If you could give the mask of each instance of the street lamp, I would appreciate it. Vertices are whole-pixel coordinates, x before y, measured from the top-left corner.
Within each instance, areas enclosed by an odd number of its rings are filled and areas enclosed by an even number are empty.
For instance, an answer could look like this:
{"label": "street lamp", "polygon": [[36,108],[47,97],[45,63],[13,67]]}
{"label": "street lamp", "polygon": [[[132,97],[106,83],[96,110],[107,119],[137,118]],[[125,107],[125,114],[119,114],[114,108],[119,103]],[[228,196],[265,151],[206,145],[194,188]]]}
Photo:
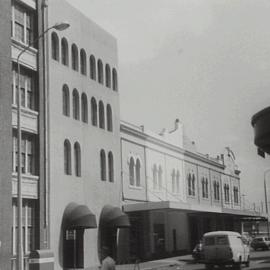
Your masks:
{"label": "street lamp", "polygon": [[270,173],[270,169],[267,169],[264,173],[264,184],[265,200],[265,206],[267,217],[267,226],[268,238],[269,236],[269,222],[268,218],[269,220],[268,210],[268,206],[267,191],[266,179],[266,175],[269,171]]}
{"label": "street lamp", "polygon": [[18,227],[17,238],[17,269],[20,270],[24,269],[23,258],[22,223],[22,188],[21,190],[22,185],[21,168],[22,167],[21,160],[21,104],[20,81],[20,63],[19,61],[22,54],[26,52],[32,45],[46,34],[49,30],[54,29],[61,31],[66,29],[71,25],[67,22],[60,22],[62,23],[57,23],[50,27],[45,30],[26,47],[18,54],[17,59],[18,78],[17,79],[17,150],[18,154],[17,175],[17,218]]}

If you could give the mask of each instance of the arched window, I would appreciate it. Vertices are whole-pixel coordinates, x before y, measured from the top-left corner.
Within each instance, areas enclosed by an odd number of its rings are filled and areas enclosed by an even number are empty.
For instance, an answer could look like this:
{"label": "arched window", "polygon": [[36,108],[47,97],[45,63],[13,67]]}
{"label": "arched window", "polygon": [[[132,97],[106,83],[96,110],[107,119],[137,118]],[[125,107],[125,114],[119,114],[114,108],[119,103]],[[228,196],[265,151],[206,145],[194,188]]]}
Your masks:
{"label": "arched window", "polygon": [[158,173],[158,189],[161,190],[162,190],[162,175],[163,171],[162,173],[162,168],[163,167],[159,166]]}
{"label": "arched window", "polygon": [[172,177],[172,192],[175,193],[176,187],[175,179],[176,177],[175,170],[174,168],[171,175]]}
{"label": "arched window", "polygon": [[105,128],[105,121],[104,117],[105,119],[104,110],[104,106],[102,101],[99,101],[99,127],[103,129]]}
{"label": "arched window", "polygon": [[78,71],[78,49],[76,45],[74,44],[72,44],[71,52],[72,64],[72,69],[76,71]]}
{"label": "arched window", "polygon": [[101,179],[102,181],[106,181],[106,159],[105,152],[106,151],[102,150],[100,152],[100,165],[101,175]]}
{"label": "arched window", "polygon": [[192,195],[192,178],[190,172],[187,177],[188,179],[188,195]]}
{"label": "arched window", "polygon": [[51,47],[52,59],[57,60],[55,61],[59,61],[59,40],[58,35],[54,32],[52,32],[51,37]]}
{"label": "arched window", "polygon": [[205,178],[205,197],[208,198],[208,180],[209,179]]}
{"label": "arched window", "polygon": [[192,178],[192,195],[195,196],[195,176],[193,173]]}
{"label": "arched window", "polygon": [[108,160],[109,174],[109,182],[114,182],[114,165],[113,156],[112,152],[109,152],[108,156]]}
{"label": "arched window", "polygon": [[206,197],[205,192],[205,181],[204,176],[201,181],[202,187],[202,197],[205,198]]}
{"label": "arched window", "polygon": [[118,91],[118,83],[117,72],[115,68],[114,67],[112,71],[112,75],[113,89],[114,91]]}
{"label": "arched window", "polygon": [[129,163],[129,184],[132,186],[134,186],[135,182],[134,171],[134,161],[133,157],[131,157]]}
{"label": "arched window", "polygon": [[94,56],[92,54],[90,57],[90,77],[92,80],[96,80],[96,61]]}
{"label": "arched window", "polygon": [[72,95],[73,103],[73,117],[74,119],[79,120],[80,118],[80,112],[79,99],[79,95],[77,90],[75,88],[73,91],[73,97]]}
{"label": "arched window", "polygon": [[68,116],[70,115],[70,102],[69,89],[67,85],[65,84],[62,89],[63,101],[63,115]]}
{"label": "arched window", "polygon": [[109,64],[106,64],[105,69],[106,84],[106,87],[110,88],[111,86],[111,70]]}
{"label": "arched window", "polygon": [[70,142],[66,139],[64,142],[64,173],[67,175],[71,175],[71,147]]}
{"label": "arched window", "polygon": [[61,56],[62,64],[68,66],[69,62],[68,44],[67,40],[64,38],[62,38],[61,43]]}
{"label": "arched window", "polygon": [[219,200],[220,200],[220,191],[219,182],[217,182],[216,185],[216,191],[217,195],[216,193],[216,199]]}
{"label": "arched window", "polygon": [[88,123],[88,104],[87,97],[85,93],[83,93],[81,97],[81,118],[84,123]]}
{"label": "arched window", "polygon": [[110,105],[108,103],[107,105],[107,110],[106,108],[107,116],[107,130],[109,131],[113,131],[113,127],[112,114],[112,110]]}
{"label": "arched window", "polygon": [[94,97],[92,97],[91,100],[91,121],[93,126],[97,126],[97,105],[96,101]]}
{"label": "arched window", "polygon": [[176,193],[179,193],[180,191],[180,173],[177,169],[176,176]]}
{"label": "arched window", "polygon": [[103,84],[103,79],[104,81],[103,76],[104,78],[103,73],[103,64],[101,60],[99,58],[98,63],[98,82],[101,84]]}
{"label": "arched window", "polygon": [[86,54],[84,49],[81,49],[80,52],[80,70],[81,74],[86,75],[87,71],[86,62]]}
{"label": "arched window", "polygon": [[81,176],[81,151],[80,146],[78,142],[77,141],[74,145],[74,159],[75,171],[75,175],[79,177]]}
{"label": "arched window", "polygon": [[157,175],[157,166],[158,165],[154,164],[153,169],[153,189],[156,190],[158,186]]}
{"label": "arched window", "polygon": [[140,181],[141,177],[140,173],[141,175],[141,166],[140,161],[137,157],[136,164],[136,186],[139,187],[140,185]]}

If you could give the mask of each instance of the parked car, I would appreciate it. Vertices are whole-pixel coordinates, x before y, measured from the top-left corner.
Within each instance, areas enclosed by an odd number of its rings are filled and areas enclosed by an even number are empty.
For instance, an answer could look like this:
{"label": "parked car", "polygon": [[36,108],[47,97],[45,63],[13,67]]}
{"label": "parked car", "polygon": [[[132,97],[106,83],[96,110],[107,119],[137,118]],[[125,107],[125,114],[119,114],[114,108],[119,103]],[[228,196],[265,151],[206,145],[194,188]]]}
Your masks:
{"label": "parked car", "polygon": [[192,252],[192,258],[193,256],[194,260],[199,261],[203,260],[204,255],[203,257],[202,245],[202,241],[200,241],[195,247]]}
{"label": "parked car", "polygon": [[252,240],[251,245],[251,247],[255,250],[260,249],[265,250],[270,248],[270,238],[268,237],[263,237],[259,236],[261,237],[256,237]]}
{"label": "parked car", "polygon": [[203,246],[202,246],[204,257],[205,269],[213,269],[215,265],[222,266],[227,265],[231,265],[237,269],[241,269],[244,263],[247,267],[249,266],[250,252],[249,246],[247,240],[240,235],[239,233],[230,231],[215,231],[213,232],[205,233],[203,237]]}

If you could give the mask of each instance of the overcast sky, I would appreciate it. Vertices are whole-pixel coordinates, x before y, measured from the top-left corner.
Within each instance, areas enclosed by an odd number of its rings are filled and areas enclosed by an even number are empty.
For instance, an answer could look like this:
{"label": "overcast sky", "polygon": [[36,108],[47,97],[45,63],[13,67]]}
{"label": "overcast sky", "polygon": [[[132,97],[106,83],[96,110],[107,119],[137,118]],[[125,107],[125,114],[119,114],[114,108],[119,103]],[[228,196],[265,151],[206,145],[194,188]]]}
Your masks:
{"label": "overcast sky", "polygon": [[[74,6],[117,38],[118,43],[121,119],[137,124],[143,124],[149,129],[158,132],[164,127],[170,129],[177,117],[184,123],[185,132],[196,144],[199,151],[214,156],[223,152],[224,146],[229,146],[234,151],[241,173],[242,192],[247,194],[249,200],[259,202],[264,199],[263,184],[263,172],[270,167],[270,159],[257,156],[253,132],[250,122],[252,115],[270,104],[270,0],[236,0],[232,1],[224,0],[203,1],[183,0],[67,0]],[[270,172],[269,174],[269,196],[270,194]]]}

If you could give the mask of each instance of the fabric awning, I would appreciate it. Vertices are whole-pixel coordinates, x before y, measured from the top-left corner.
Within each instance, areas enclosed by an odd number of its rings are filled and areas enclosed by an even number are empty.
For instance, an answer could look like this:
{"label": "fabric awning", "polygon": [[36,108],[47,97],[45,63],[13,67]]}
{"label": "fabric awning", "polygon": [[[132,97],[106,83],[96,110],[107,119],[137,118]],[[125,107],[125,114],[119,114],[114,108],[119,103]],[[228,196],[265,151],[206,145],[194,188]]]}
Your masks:
{"label": "fabric awning", "polygon": [[68,229],[80,229],[93,228],[97,228],[97,224],[95,215],[92,213],[86,205],[80,205],[76,203],[73,202],[68,205],[64,213],[64,220],[65,228]]}
{"label": "fabric awning", "polygon": [[105,205],[102,211],[100,221],[101,219],[101,224],[102,226],[113,227],[121,228],[130,227],[130,224],[128,216],[123,212],[121,210],[119,207],[115,207],[110,205]]}

